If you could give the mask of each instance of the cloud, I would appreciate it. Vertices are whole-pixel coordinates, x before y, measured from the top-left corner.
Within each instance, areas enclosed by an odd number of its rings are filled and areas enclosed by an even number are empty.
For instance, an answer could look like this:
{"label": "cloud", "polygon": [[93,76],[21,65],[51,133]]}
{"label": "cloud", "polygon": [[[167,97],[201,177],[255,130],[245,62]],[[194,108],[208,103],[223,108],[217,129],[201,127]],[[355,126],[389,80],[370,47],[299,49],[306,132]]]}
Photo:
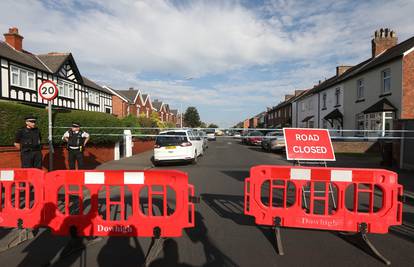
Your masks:
{"label": "cloud", "polygon": [[[71,51],[74,55],[81,72],[97,81],[117,88],[140,87],[156,97],[175,104],[200,106],[200,113],[211,121],[218,120],[226,121],[227,125],[260,112],[267,106],[274,105],[283,99],[283,95],[295,89],[309,88],[319,81],[333,75],[335,66],[342,64],[355,64],[370,56],[370,39],[375,29],[382,27],[390,27],[396,31],[401,41],[412,36],[414,2],[409,0],[387,1],[383,0],[355,1],[265,0],[260,6],[248,1],[199,1],[123,0],[117,1],[79,0],[45,1],[22,0],[18,1],[0,1],[0,10],[10,10],[14,12],[2,12],[0,19],[0,29],[6,30],[9,26],[18,26],[24,37],[24,47],[30,51],[41,53],[53,51]],[[146,79],[145,73],[154,73],[155,78]],[[210,80],[206,84],[201,80]]]}

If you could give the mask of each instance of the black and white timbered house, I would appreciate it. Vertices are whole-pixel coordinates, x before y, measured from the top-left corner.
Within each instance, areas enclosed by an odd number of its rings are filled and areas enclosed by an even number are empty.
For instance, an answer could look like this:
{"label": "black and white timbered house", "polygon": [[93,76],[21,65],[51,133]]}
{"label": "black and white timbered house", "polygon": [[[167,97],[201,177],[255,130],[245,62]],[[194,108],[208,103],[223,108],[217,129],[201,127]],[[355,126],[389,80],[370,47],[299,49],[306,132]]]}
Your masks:
{"label": "black and white timbered house", "polygon": [[35,105],[44,105],[48,102],[38,97],[37,87],[45,80],[52,80],[57,84],[59,92],[58,97],[53,101],[53,105],[58,107],[72,109],[112,113],[112,93],[89,79],[81,75],[74,59],[71,53],[51,53],[40,55],[36,55],[23,50],[22,44],[23,38],[18,32],[18,28],[11,28],[8,33],[4,34],[6,41],[0,41],[0,61],[1,65],[0,78],[0,99],[16,101],[28,103]]}

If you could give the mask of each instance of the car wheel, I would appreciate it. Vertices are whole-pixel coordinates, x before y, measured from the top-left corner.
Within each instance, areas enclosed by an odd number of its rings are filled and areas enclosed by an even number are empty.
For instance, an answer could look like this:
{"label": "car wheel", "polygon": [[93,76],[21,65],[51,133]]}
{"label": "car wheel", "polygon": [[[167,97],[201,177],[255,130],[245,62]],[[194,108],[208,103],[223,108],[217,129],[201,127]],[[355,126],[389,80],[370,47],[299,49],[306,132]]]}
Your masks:
{"label": "car wheel", "polygon": [[197,164],[198,159],[197,156],[197,151],[195,151],[194,157],[191,162],[193,165]]}

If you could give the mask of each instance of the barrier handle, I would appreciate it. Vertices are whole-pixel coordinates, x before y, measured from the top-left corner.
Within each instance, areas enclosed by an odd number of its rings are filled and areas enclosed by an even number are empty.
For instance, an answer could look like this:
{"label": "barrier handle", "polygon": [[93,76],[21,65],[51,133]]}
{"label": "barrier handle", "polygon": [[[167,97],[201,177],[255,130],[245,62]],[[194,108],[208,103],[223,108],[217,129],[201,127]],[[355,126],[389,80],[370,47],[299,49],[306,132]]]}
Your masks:
{"label": "barrier handle", "polygon": [[250,206],[251,200],[250,183],[250,177],[245,179],[245,186],[244,190],[245,195],[244,202],[244,212],[246,215],[250,214]]}
{"label": "barrier handle", "polygon": [[194,203],[192,203],[195,199],[195,193],[194,186],[190,184],[188,184],[189,194],[189,200],[190,200],[188,204],[189,210],[189,225],[190,227],[194,227],[195,221],[195,217],[194,219],[195,213],[195,208]]}
{"label": "barrier handle", "polygon": [[401,201],[404,197],[403,190],[403,186],[399,185],[398,188],[398,195],[399,201],[397,203],[398,207],[397,208],[397,221],[398,223],[402,223],[402,219],[403,207],[402,201]]}

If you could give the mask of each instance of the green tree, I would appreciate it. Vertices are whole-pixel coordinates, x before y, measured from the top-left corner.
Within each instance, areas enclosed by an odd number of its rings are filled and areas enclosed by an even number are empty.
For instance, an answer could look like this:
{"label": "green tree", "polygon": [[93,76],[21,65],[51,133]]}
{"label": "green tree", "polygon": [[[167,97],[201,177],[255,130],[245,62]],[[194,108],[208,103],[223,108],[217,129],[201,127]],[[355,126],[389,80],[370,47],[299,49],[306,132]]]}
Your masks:
{"label": "green tree", "polygon": [[208,125],[208,128],[219,128],[219,126],[213,123],[212,123]]}
{"label": "green tree", "polygon": [[188,107],[184,115],[184,122],[186,126],[194,128],[195,127],[199,127],[201,124],[200,117],[198,111],[196,107]]}
{"label": "green tree", "polygon": [[201,121],[200,128],[207,128],[207,127],[206,123],[202,122]]}

